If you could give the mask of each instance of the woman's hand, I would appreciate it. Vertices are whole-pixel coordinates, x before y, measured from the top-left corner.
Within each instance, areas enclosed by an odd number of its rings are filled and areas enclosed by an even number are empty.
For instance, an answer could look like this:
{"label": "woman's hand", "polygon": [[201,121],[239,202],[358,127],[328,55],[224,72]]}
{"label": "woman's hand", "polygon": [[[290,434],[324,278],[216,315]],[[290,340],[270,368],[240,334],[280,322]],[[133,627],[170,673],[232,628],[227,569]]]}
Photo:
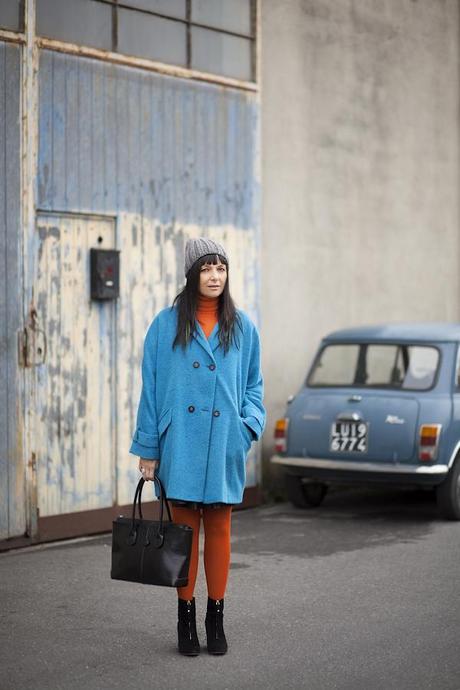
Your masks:
{"label": "woman's hand", "polygon": [[159,463],[159,460],[153,460],[140,458],[139,463],[139,469],[145,481],[152,481],[154,478],[154,473]]}

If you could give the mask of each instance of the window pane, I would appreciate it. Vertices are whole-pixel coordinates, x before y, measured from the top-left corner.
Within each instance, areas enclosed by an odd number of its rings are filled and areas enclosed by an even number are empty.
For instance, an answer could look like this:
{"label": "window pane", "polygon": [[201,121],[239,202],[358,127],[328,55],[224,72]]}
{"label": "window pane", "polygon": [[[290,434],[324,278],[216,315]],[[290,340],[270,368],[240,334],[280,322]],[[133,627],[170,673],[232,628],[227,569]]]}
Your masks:
{"label": "window pane", "polygon": [[439,359],[439,353],[437,349],[431,347],[415,346],[408,346],[408,368],[402,388],[422,390],[430,388],[433,384],[437,371]]}
{"label": "window pane", "polygon": [[355,379],[358,363],[359,345],[353,344],[351,345],[333,345],[325,347],[315,365],[314,369],[309,378],[308,384],[312,386],[333,385],[352,385]]}
{"label": "window pane", "polygon": [[128,5],[134,8],[142,9],[160,13],[169,16],[186,20],[186,4],[185,0],[120,0],[122,4]]}
{"label": "window pane", "polygon": [[0,0],[0,28],[16,31],[24,31],[22,11],[20,5],[20,0]]}
{"label": "window pane", "polygon": [[367,354],[366,371],[366,385],[379,385],[384,386],[390,384],[401,385],[404,377],[403,363],[401,360],[401,351],[398,346],[386,345],[373,345],[368,348]]}
{"label": "window pane", "polygon": [[112,50],[112,9],[109,5],[89,0],[37,0],[37,31],[39,35],[74,43],[108,50]]}
{"label": "window pane", "polygon": [[192,10],[191,14],[192,22],[200,23],[212,27],[249,35],[251,34],[251,0],[192,0]]}
{"label": "window pane", "polygon": [[252,40],[227,35],[215,31],[192,27],[191,34],[191,68],[248,81],[252,80],[251,58]]}
{"label": "window pane", "polygon": [[163,62],[186,66],[186,25],[177,22],[148,15],[134,11],[119,8],[119,34],[118,51],[129,55],[142,57]]}

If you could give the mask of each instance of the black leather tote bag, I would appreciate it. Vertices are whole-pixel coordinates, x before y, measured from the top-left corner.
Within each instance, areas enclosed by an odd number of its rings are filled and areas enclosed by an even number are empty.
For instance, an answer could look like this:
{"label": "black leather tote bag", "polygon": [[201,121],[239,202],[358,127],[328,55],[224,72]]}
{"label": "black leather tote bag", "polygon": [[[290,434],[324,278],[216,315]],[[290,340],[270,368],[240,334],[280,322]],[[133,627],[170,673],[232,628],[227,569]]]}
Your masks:
{"label": "black leather tote bag", "polygon": [[[193,531],[191,526],[172,523],[170,509],[161,480],[154,474],[154,479],[160,488],[160,521],[144,520],[142,515],[141,500],[142,489],[145,482],[142,477],[139,481],[135,493],[131,518],[120,516],[113,520],[111,578],[145,584],[175,587],[182,587],[188,584],[188,577]],[[166,502],[169,522],[163,520],[164,506]],[[137,501],[139,518],[135,517]]]}

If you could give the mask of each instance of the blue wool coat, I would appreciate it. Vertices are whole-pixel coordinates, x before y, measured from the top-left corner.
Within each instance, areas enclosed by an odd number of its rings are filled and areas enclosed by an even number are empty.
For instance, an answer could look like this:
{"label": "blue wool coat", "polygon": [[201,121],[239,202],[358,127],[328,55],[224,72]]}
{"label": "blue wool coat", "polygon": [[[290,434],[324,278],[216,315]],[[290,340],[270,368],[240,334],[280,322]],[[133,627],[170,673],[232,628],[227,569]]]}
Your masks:
{"label": "blue wool coat", "polygon": [[[225,356],[218,339],[218,323],[207,340],[198,320],[196,333],[185,350],[179,345],[173,351],[172,346],[177,331],[177,307],[169,307],[159,312],[151,324],[145,337],[142,367],[142,389],[137,417],[137,421],[130,452],[143,458],[160,460],[157,473],[164,485],[168,498],[209,503],[219,502],[237,504],[242,502],[246,476],[246,460],[252,441],[260,438],[265,428],[266,412],[263,403],[263,380],[260,364],[260,343],[258,331],[248,315],[238,309],[241,319],[242,331],[235,325],[237,344],[233,343]],[[155,493],[159,494],[155,483]]]}

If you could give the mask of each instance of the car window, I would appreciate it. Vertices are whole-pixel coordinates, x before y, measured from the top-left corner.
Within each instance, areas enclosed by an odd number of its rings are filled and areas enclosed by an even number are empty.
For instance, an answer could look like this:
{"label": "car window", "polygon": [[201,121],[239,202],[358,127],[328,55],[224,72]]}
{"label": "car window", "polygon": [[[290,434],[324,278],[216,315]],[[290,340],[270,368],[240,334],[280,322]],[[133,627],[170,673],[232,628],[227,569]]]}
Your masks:
{"label": "car window", "polygon": [[368,385],[386,385],[389,383],[399,385],[403,384],[405,367],[402,357],[402,349],[398,346],[374,345],[367,348],[366,369],[367,376],[365,382]]}
{"label": "car window", "polygon": [[402,387],[420,390],[432,387],[437,368],[439,356],[438,352],[435,348],[410,346],[407,348],[409,357],[408,362],[408,366]]}
{"label": "car window", "polygon": [[322,350],[310,378],[311,385],[352,385],[354,381],[355,373],[357,366],[360,346],[354,344],[346,345],[328,346]]}
{"label": "car window", "polygon": [[363,344],[332,344],[324,347],[315,362],[307,382],[308,386],[357,386],[380,387],[411,390],[425,390],[431,388],[434,382],[439,362],[439,351],[433,346],[398,344]]}

